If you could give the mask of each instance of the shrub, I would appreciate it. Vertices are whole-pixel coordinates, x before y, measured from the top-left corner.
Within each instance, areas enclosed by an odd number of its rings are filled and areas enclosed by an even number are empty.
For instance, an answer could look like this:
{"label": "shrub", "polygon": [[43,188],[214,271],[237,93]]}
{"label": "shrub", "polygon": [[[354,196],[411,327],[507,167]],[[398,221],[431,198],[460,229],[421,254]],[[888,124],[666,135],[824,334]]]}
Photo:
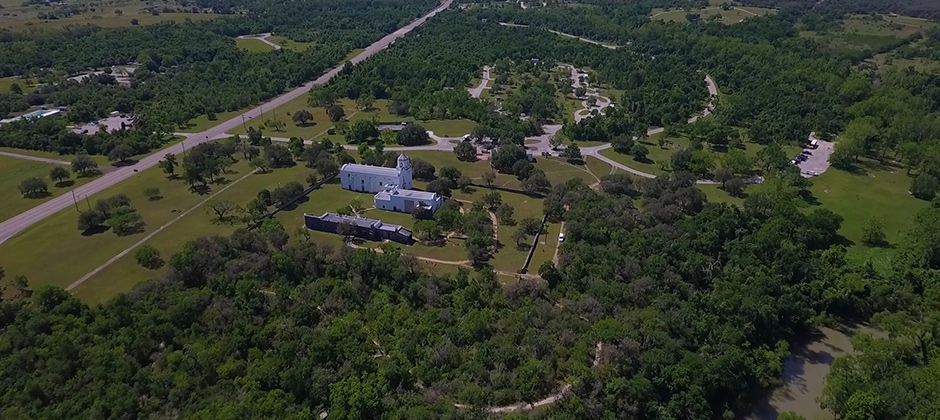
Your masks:
{"label": "shrub", "polygon": [[164,262],[158,250],[154,247],[150,245],[142,245],[135,253],[135,259],[140,266],[148,269],[155,270],[163,266]]}

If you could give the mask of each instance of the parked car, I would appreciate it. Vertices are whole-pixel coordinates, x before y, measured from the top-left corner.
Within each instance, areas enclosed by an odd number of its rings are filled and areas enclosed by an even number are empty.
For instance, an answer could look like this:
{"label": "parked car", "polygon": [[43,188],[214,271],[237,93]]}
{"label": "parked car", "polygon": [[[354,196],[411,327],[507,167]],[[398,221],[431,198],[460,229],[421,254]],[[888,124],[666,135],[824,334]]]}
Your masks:
{"label": "parked car", "polygon": [[558,238],[558,242],[564,242],[565,238],[565,234],[564,232],[560,232]]}

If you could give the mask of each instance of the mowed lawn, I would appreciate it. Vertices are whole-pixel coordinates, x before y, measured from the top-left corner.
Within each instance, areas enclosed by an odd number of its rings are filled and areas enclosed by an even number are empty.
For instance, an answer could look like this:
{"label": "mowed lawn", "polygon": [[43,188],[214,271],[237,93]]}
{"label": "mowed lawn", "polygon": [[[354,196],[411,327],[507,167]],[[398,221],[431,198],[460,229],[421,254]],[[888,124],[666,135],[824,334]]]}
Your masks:
{"label": "mowed lawn", "polygon": [[[79,178],[72,174],[71,179],[58,185],[48,177],[50,172],[56,165],[4,156],[0,156],[0,204],[0,221],[4,221],[40,204],[52,198],[66,193],[73,188],[89,182],[92,178],[85,177]],[[42,198],[24,198],[18,188],[22,181],[32,177],[40,178],[47,183],[50,195]]]}
{"label": "mowed lawn", "polygon": [[266,52],[273,51],[274,47],[260,40],[256,39],[247,38],[245,39],[235,39],[236,46],[240,49],[251,52]]}
{"label": "mowed lawn", "polygon": [[[66,162],[70,162],[75,159],[78,155],[65,154],[61,154],[53,152],[49,152],[33,150],[20,149],[5,147],[0,147],[0,151],[35,157],[58,160]],[[91,155],[90,157],[97,162],[100,168],[111,164],[107,157],[99,155]]]}
{"label": "mowed lawn", "polygon": [[[159,168],[151,168],[79,203],[80,210],[85,210],[97,200],[119,193],[125,193],[131,200],[131,206],[137,210],[146,224],[145,232],[126,236],[118,236],[109,231],[84,237],[77,228],[78,212],[72,207],[63,210],[34,225],[0,245],[0,266],[4,267],[8,275],[26,275],[34,287],[49,284],[65,287],[77,280],[120,252],[207,197],[192,193],[182,180],[169,180]],[[224,187],[225,182],[234,181],[249,172],[247,162],[238,162],[232,169],[232,173],[226,174],[221,182],[211,185],[211,191],[217,191]],[[163,199],[149,202],[142,191],[150,186],[160,188]],[[124,278],[119,280],[135,284],[136,280]]]}
{"label": "mowed lawn", "polygon": [[0,79],[0,94],[10,93],[11,86],[14,84],[20,85],[19,86],[24,93],[32,92],[35,88],[35,84],[36,80],[27,78],[25,79],[18,77],[5,77]]}
{"label": "mowed lawn", "polygon": [[[878,217],[884,223],[884,231],[890,244],[896,244],[916,213],[929,206],[929,202],[914,198],[909,192],[912,180],[902,168],[885,168],[867,164],[859,173],[853,173],[832,168],[818,177],[812,178],[813,185],[811,189],[812,194],[821,206],[841,215],[844,219],[840,233],[853,244],[849,249],[849,257],[854,260],[863,261],[871,259],[876,266],[884,268],[894,254],[892,248],[869,248],[861,243],[862,232],[863,228],[871,217]],[[812,205],[810,209],[819,207]]]}
{"label": "mowed lawn", "polygon": [[307,49],[316,45],[316,43],[310,42],[301,42],[290,40],[284,37],[275,35],[268,37],[269,41],[279,45],[285,49],[301,52]]}
{"label": "mowed lawn", "polygon": [[[213,213],[208,213],[204,204],[198,208],[175,222],[145,242],[157,248],[166,261],[187,242],[200,237],[217,235],[226,237],[235,230],[245,226],[239,221],[219,222]],[[119,293],[129,291],[138,283],[161,276],[165,273],[166,265],[158,270],[148,270],[138,265],[131,252],[95,275],[73,291],[78,297],[94,302],[103,301]],[[252,174],[238,181],[248,170],[241,170],[231,179],[239,182],[219,194],[215,198],[229,201],[242,207],[257,195],[258,191],[265,188],[271,190],[290,181],[304,183],[305,176],[312,171],[301,164],[293,167],[277,169],[267,173]],[[278,218],[292,235],[302,223],[302,211],[294,210],[279,214]],[[313,198],[319,191],[316,191],[309,197]],[[226,187],[221,185],[217,190]]]}

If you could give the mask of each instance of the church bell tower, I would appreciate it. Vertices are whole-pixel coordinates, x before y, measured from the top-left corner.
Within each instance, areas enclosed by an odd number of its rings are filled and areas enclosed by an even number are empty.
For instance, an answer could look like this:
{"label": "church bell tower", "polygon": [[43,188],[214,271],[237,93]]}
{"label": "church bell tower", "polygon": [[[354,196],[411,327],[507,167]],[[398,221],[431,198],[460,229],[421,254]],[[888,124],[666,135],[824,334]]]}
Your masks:
{"label": "church bell tower", "polygon": [[412,167],[411,162],[409,157],[402,152],[398,158],[397,163],[397,167],[401,181],[400,188],[407,189],[412,189],[413,187]]}

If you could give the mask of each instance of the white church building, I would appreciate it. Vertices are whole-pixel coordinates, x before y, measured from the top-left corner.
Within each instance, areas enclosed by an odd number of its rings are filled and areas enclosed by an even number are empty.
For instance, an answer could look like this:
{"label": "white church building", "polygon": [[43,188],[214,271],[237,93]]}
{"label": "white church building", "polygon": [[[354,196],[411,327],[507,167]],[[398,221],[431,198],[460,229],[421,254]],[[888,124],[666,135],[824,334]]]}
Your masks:
{"label": "white church building", "polygon": [[418,207],[424,207],[433,212],[442,206],[444,199],[436,193],[413,190],[411,159],[403,153],[398,158],[396,168],[390,168],[357,164],[344,164],[340,170],[341,185],[343,189],[366,193],[375,193],[374,200],[375,208],[382,210],[409,213]]}
{"label": "white church building", "polygon": [[341,188],[353,191],[375,193],[385,191],[387,187],[394,186],[403,189],[409,189],[413,188],[411,160],[408,156],[403,153],[398,157],[396,168],[390,168],[357,164],[344,164],[340,170]]}

